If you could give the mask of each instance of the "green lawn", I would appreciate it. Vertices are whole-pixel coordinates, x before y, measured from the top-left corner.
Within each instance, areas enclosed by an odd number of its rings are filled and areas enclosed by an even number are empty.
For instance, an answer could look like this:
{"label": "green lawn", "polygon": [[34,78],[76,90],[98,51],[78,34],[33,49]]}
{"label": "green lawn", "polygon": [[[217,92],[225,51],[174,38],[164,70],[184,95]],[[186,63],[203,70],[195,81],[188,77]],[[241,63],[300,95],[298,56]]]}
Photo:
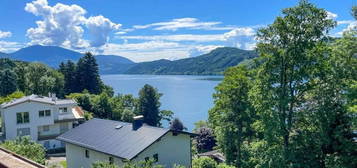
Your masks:
{"label": "green lawn", "polygon": [[63,168],[67,168],[67,164],[66,161],[61,161],[60,164]]}

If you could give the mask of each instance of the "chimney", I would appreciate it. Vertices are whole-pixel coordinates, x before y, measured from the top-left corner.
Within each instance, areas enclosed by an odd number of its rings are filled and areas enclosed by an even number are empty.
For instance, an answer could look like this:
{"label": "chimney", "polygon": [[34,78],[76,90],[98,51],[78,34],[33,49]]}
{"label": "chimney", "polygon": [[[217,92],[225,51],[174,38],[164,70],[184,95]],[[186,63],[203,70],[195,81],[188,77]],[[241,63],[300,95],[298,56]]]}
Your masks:
{"label": "chimney", "polygon": [[133,130],[136,130],[140,128],[143,124],[144,116],[142,115],[137,116],[133,117],[133,121],[134,120],[132,124],[132,126]]}
{"label": "chimney", "polygon": [[52,99],[52,101],[57,101],[57,98],[55,93],[50,93],[49,91],[48,96],[48,97]]}

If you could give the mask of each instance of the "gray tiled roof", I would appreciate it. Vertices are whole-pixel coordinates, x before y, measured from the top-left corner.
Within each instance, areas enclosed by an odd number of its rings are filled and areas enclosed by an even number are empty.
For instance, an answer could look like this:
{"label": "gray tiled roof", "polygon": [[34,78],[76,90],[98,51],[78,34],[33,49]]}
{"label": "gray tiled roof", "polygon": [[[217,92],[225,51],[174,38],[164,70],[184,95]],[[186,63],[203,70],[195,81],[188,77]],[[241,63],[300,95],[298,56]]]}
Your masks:
{"label": "gray tiled roof", "polygon": [[12,100],[12,101],[1,104],[1,107],[4,108],[5,108],[18,104],[28,101],[34,101],[39,102],[56,105],[67,104],[75,104],[76,102],[74,100],[70,99],[53,99],[49,97],[35,95],[33,94],[28,96],[27,96],[17,99]]}
{"label": "gray tiled roof", "polygon": [[59,136],[57,139],[65,142],[77,145],[111,155],[121,158],[127,159],[131,160],[141,152],[163,136],[171,130],[168,129],[155,127],[144,125],[139,128],[140,129],[134,130],[132,128],[132,124],[130,123],[109,120],[99,119],[92,119],[65,133]]}

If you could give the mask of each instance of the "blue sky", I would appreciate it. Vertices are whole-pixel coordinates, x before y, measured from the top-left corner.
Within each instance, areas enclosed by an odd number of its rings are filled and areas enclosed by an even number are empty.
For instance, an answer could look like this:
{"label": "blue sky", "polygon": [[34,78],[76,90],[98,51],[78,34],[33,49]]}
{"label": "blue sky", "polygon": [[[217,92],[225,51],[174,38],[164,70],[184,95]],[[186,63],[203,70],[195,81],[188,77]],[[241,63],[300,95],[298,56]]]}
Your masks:
{"label": "blue sky", "polygon": [[[237,47],[244,49],[254,49],[255,45],[254,35],[256,30],[273,22],[276,16],[281,15],[281,9],[296,5],[299,0],[176,0],[64,0],[60,1],[50,0],[0,0],[0,51],[9,53],[26,46],[37,44],[59,46],[82,52],[89,51],[99,54],[112,54],[124,56],[137,62],[161,59],[177,59],[191,57],[206,53],[215,48],[223,46]],[[356,24],[349,12],[352,5],[357,5],[357,0],[310,0],[316,5],[327,10],[330,17],[338,21],[338,26],[330,33],[334,36],[340,36],[343,31]]]}

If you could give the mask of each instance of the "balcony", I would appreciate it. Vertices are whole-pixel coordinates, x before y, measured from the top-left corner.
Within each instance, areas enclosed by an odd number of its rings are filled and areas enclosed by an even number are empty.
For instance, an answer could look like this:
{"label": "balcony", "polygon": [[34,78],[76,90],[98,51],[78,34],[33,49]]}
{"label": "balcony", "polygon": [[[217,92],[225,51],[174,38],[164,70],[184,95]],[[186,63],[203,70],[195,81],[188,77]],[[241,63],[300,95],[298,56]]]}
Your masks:
{"label": "balcony", "polygon": [[54,139],[60,135],[62,134],[58,134],[46,135],[41,135],[39,131],[38,136],[38,141],[47,140]]}
{"label": "balcony", "polygon": [[81,108],[77,106],[77,107],[72,108],[72,109],[67,112],[63,112],[58,115],[58,119],[54,121],[56,122],[55,123],[71,121],[75,121],[82,120],[84,119],[83,115],[84,113]]}

